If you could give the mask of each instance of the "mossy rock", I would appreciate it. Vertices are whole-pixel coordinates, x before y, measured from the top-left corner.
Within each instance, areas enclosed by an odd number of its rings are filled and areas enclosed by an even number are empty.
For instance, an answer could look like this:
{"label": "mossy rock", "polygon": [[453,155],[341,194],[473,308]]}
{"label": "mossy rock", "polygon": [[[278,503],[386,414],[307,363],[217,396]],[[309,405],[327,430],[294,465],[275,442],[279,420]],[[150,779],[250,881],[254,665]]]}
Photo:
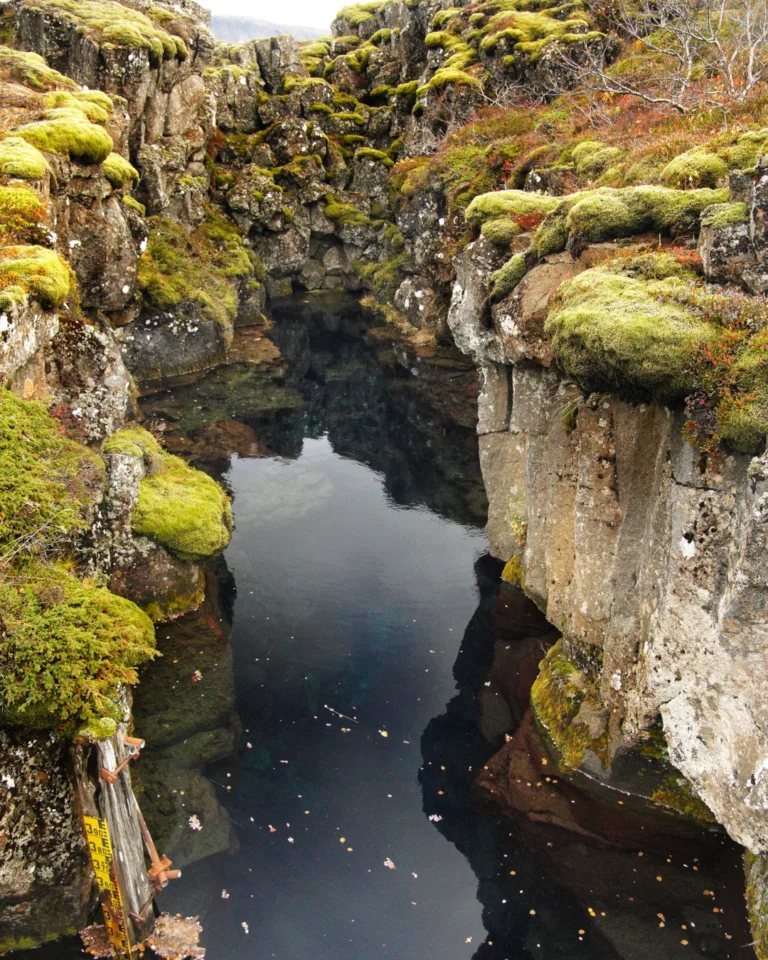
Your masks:
{"label": "mossy rock", "polygon": [[70,268],[56,252],[40,246],[29,245],[25,246],[11,246],[0,249],[0,310],[7,309],[12,303],[22,303],[27,295],[34,297],[46,309],[56,309],[62,305],[69,295],[73,285],[73,276]]}
{"label": "mossy rock", "polygon": [[129,195],[124,195],[122,198],[122,202],[130,209],[138,213],[143,217],[146,216],[146,206],[135,199],[135,198]]}
{"label": "mossy rock", "polygon": [[[58,16],[72,23],[80,32],[102,44],[127,48],[131,50],[146,50],[154,62],[173,59],[184,60],[188,57],[188,50],[184,39],[169,33],[150,17],[139,11],[110,0],[37,0],[38,5],[44,10],[50,10]],[[157,7],[149,9],[151,14],[157,11],[157,19],[166,21],[164,14],[170,12]]]}
{"label": "mossy rock", "polygon": [[706,187],[714,187],[728,175],[729,166],[725,161],[715,154],[710,152],[705,148],[695,148],[676,157],[665,166],[661,174],[661,180],[667,186],[683,189]]}
{"label": "mossy rock", "polygon": [[62,434],[59,423],[50,416],[40,403],[23,400],[6,390],[0,389],[0,554],[6,556],[12,553],[19,558],[54,553],[86,528],[88,511],[101,496],[104,483],[104,465],[100,457]]}
{"label": "mossy rock", "polygon": [[337,13],[336,18],[345,20],[353,27],[357,27],[364,23],[375,19],[377,14],[386,4],[386,0],[372,0],[372,2],[352,4],[344,7]]}
{"label": "mossy rock", "polygon": [[113,140],[105,129],[87,118],[86,114],[78,109],[63,107],[47,111],[46,119],[21,126],[14,131],[15,136],[20,137],[41,151],[66,157],[73,161],[88,165],[102,163],[113,152]]}
{"label": "mossy rock", "polygon": [[495,246],[502,247],[508,247],[516,236],[523,232],[522,227],[510,217],[502,217],[491,220],[485,222],[481,229],[482,236]]}
{"label": "mossy rock", "polygon": [[765,960],[768,956],[768,854],[755,854],[747,850],[744,854],[745,892],[754,948],[758,960]]}
{"label": "mossy rock", "polygon": [[465,211],[465,221],[470,228],[480,228],[487,220],[496,220],[502,217],[521,218],[544,216],[557,208],[560,202],[559,198],[516,190],[504,190],[480,195],[474,198]]}
{"label": "mossy rock", "polygon": [[46,224],[47,216],[46,206],[35,192],[25,187],[17,186],[5,187],[0,185],[0,247],[12,244],[32,244],[46,238],[48,231]]}
{"label": "mossy rock", "polygon": [[618,148],[609,146],[597,141],[585,141],[573,148],[572,154],[575,164],[576,173],[583,177],[595,178],[601,174],[612,164],[616,163],[623,155],[623,151]]}
{"label": "mossy rock", "polygon": [[369,160],[377,162],[389,168],[394,167],[394,162],[385,152],[370,148],[361,148],[356,151],[354,158],[356,160]]}
{"label": "mossy rock", "polygon": [[675,297],[683,297],[687,290],[685,283],[677,278],[648,281],[617,273],[608,266],[589,270],[564,284],[558,292],[556,303],[545,324],[545,332],[550,337],[554,356],[560,368],[587,392],[609,392],[629,400],[669,402],[681,399],[696,388],[697,380],[692,358],[695,350],[715,346],[721,336],[718,328],[702,319],[696,312],[675,301]]}
{"label": "mossy rock", "polygon": [[195,560],[216,554],[226,547],[231,537],[232,517],[230,501],[222,488],[209,476],[188,466],[183,460],[165,452],[152,435],[138,426],[130,426],[116,433],[104,445],[105,454],[118,453],[142,457],[148,473],[140,486],[139,497],[132,516],[133,533],[151,538],[185,560]]}
{"label": "mossy rock", "polygon": [[556,749],[557,757],[565,766],[574,770],[579,768],[587,749],[599,750],[603,744],[595,740],[588,726],[577,719],[580,710],[585,701],[598,708],[598,694],[594,671],[589,671],[574,655],[574,643],[561,638],[550,649],[545,658],[539,665],[539,672],[531,691],[531,705],[537,724],[542,728]]}
{"label": "mossy rock", "polygon": [[117,697],[119,685],[137,683],[136,667],[154,656],[154,628],[148,616],[129,600],[115,595],[94,581],[81,581],[62,565],[36,563],[25,567],[23,574],[0,585],[0,607],[3,613],[4,634],[0,640],[4,668],[0,675],[0,723],[32,729],[58,728],[71,736],[83,725],[99,726],[105,717],[116,721],[122,719]]}
{"label": "mossy rock", "polygon": [[729,202],[727,203],[719,204],[706,208],[701,217],[701,226],[713,229],[725,229],[749,223],[750,217],[750,210],[745,202]]}
{"label": "mossy rock", "polygon": [[235,225],[209,209],[209,218],[189,235],[180,224],[163,217],[150,218],[150,233],[147,248],[139,262],[138,287],[149,302],[161,309],[170,310],[184,303],[195,303],[203,316],[216,322],[225,329],[231,329],[237,310],[237,293],[231,281],[254,274],[254,265]]}
{"label": "mossy rock", "polygon": [[34,146],[21,137],[15,136],[10,136],[4,139],[0,139],[0,176],[28,180],[38,180],[46,176],[50,171],[49,165],[43,154]]}
{"label": "mossy rock", "polygon": [[24,85],[38,92],[48,91],[62,88],[77,92],[80,88],[74,81],[48,66],[42,56],[29,52],[16,50],[4,45],[0,45],[0,75]]}
{"label": "mossy rock", "polygon": [[329,195],[326,199],[326,205],[323,211],[326,217],[340,227],[348,226],[357,227],[367,227],[371,225],[370,219],[351,204],[339,201],[338,198]]}
{"label": "mossy rock", "polygon": [[732,396],[721,405],[719,412],[719,437],[735,451],[747,454],[759,453],[764,447],[768,429],[768,332],[765,328],[753,335],[735,361],[731,373],[739,388],[741,396]]}
{"label": "mossy rock", "polygon": [[594,243],[621,237],[628,237],[649,231],[667,234],[678,234],[692,231],[697,227],[702,213],[707,207],[728,201],[728,188],[680,190],[656,186],[639,186],[616,189],[604,188],[579,192],[560,199],[538,228],[532,242],[532,250],[540,257],[563,251],[571,238]]}
{"label": "mossy rock", "polygon": [[491,283],[490,296],[491,302],[497,303],[509,296],[521,281],[527,272],[526,256],[522,253],[517,253],[498,270],[491,275]]}
{"label": "mossy rock", "polygon": [[104,161],[102,168],[105,176],[112,186],[119,189],[130,183],[137,183],[139,179],[139,174],[129,161],[117,153],[112,152]]}

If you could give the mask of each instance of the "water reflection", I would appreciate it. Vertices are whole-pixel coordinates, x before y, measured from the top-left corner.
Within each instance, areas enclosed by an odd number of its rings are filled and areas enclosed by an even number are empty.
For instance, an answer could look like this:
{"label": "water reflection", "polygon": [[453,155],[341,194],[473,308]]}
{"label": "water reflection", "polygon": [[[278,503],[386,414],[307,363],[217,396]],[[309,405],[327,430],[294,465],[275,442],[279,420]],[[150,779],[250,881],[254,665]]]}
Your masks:
{"label": "water reflection", "polygon": [[463,852],[476,875],[486,937],[473,956],[479,960],[505,960],[546,957],[616,960],[698,957],[734,958],[752,954],[741,894],[742,877],[738,849],[727,838],[619,805],[619,798],[601,794],[593,799],[558,779],[534,729],[528,707],[528,695],[538,662],[556,636],[526,597],[498,579],[498,565],[484,557],[476,565],[481,602],[466,631],[455,666],[458,693],[428,725],[422,738],[424,810],[439,832]]}

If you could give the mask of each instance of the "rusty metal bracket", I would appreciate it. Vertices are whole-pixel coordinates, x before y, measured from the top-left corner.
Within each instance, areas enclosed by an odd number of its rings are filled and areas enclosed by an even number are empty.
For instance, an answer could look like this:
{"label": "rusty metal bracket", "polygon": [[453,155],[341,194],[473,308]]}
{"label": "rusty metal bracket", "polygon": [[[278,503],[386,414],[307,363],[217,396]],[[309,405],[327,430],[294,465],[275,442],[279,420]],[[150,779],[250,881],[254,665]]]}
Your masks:
{"label": "rusty metal bracket", "polygon": [[101,778],[111,785],[115,784],[120,773],[126,768],[130,761],[138,759],[142,750],[146,744],[144,740],[138,738],[125,736],[123,740],[125,746],[127,750],[127,755],[114,771],[110,771],[103,767],[99,770]]}
{"label": "rusty metal bracket", "polygon": [[151,861],[151,866],[148,872],[148,878],[156,894],[166,887],[169,881],[180,878],[182,874],[180,870],[176,869],[171,870],[172,862],[166,855],[160,857],[152,839],[142,814],[137,803],[136,812],[141,833]]}

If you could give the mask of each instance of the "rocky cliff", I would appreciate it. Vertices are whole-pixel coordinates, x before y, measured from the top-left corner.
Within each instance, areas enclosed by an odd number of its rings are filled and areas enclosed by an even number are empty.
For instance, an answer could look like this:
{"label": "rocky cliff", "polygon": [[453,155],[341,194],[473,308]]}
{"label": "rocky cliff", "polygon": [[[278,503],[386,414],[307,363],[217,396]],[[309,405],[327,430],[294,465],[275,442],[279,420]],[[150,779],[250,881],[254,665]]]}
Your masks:
{"label": "rocky cliff", "polygon": [[[0,636],[14,682],[0,681],[4,848],[11,852],[0,876],[0,951],[59,935],[86,914],[93,897],[84,848],[52,846],[47,823],[76,838],[77,795],[93,793],[87,756],[122,746],[117,726],[127,720],[122,692],[153,653],[153,625],[200,606],[205,590],[200,563],[226,546],[232,522],[229,503],[217,484],[171,455],[133,419],[137,393],[227,361],[235,327],[265,328],[265,311],[291,292],[358,291],[370,313],[421,356],[461,350],[478,368],[480,457],[488,495],[491,549],[559,632],[532,691],[539,732],[566,773],[589,777],[679,815],[717,821],[748,850],[749,897],[758,943],[764,939],[764,880],[768,840],[765,719],[765,528],[768,414],[765,343],[766,175],[761,159],[768,143],[757,107],[744,107],[725,130],[712,113],[691,120],[635,102],[586,103],[568,68],[602,43],[605,14],[578,3],[552,8],[500,0],[461,6],[411,0],[354,5],[341,10],[330,37],[300,44],[283,36],[227,46],[212,41],[206,11],[190,2],[15,0],[0,5],[0,424],[2,534]],[[70,658],[72,610],[86,605],[98,630],[77,625],[84,655]],[[637,750],[656,761],[654,782],[641,787],[629,774]],[[46,785],[27,795],[18,788],[43,765]],[[75,697],[83,679],[99,678],[92,695]],[[45,666],[34,644],[43,637],[51,653]]]}

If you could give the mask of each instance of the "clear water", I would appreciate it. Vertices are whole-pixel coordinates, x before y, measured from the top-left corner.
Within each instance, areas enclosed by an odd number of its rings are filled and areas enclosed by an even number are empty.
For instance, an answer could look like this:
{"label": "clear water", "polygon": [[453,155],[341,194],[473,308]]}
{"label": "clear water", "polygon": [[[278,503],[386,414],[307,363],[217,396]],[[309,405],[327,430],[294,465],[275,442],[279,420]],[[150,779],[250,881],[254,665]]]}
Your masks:
{"label": "clear water", "polygon": [[[536,639],[547,627],[524,597],[499,583],[500,565],[486,556],[487,542],[478,521],[477,455],[471,424],[442,416],[434,390],[420,388],[436,370],[409,376],[390,363],[381,346],[350,336],[349,323],[289,312],[275,332],[288,359],[284,382],[229,369],[145,400],[145,412],[172,425],[168,439],[222,478],[233,495],[236,530],[202,612],[159,631],[164,659],[147,671],[136,697],[137,730],[151,742],[141,770],[142,805],[155,835],[185,872],[159,899],[160,909],[200,916],[209,960],[427,960],[518,960],[580,957],[586,960],[749,957],[736,852],[724,839],[648,823],[621,842],[608,843],[550,825],[547,809],[521,811],[498,825],[474,809],[469,792],[476,773],[516,727],[526,700],[488,703],[486,677],[505,655],[511,687],[542,655]],[[248,457],[244,438],[207,447],[196,440],[208,425],[225,419],[246,425],[272,456]],[[439,376],[461,411],[467,372],[453,367]],[[583,818],[599,823],[605,815],[599,801],[568,793]],[[67,957],[72,947],[57,945],[45,957]],[[198,815],[203,830],[190,830],[187,817]]]}

